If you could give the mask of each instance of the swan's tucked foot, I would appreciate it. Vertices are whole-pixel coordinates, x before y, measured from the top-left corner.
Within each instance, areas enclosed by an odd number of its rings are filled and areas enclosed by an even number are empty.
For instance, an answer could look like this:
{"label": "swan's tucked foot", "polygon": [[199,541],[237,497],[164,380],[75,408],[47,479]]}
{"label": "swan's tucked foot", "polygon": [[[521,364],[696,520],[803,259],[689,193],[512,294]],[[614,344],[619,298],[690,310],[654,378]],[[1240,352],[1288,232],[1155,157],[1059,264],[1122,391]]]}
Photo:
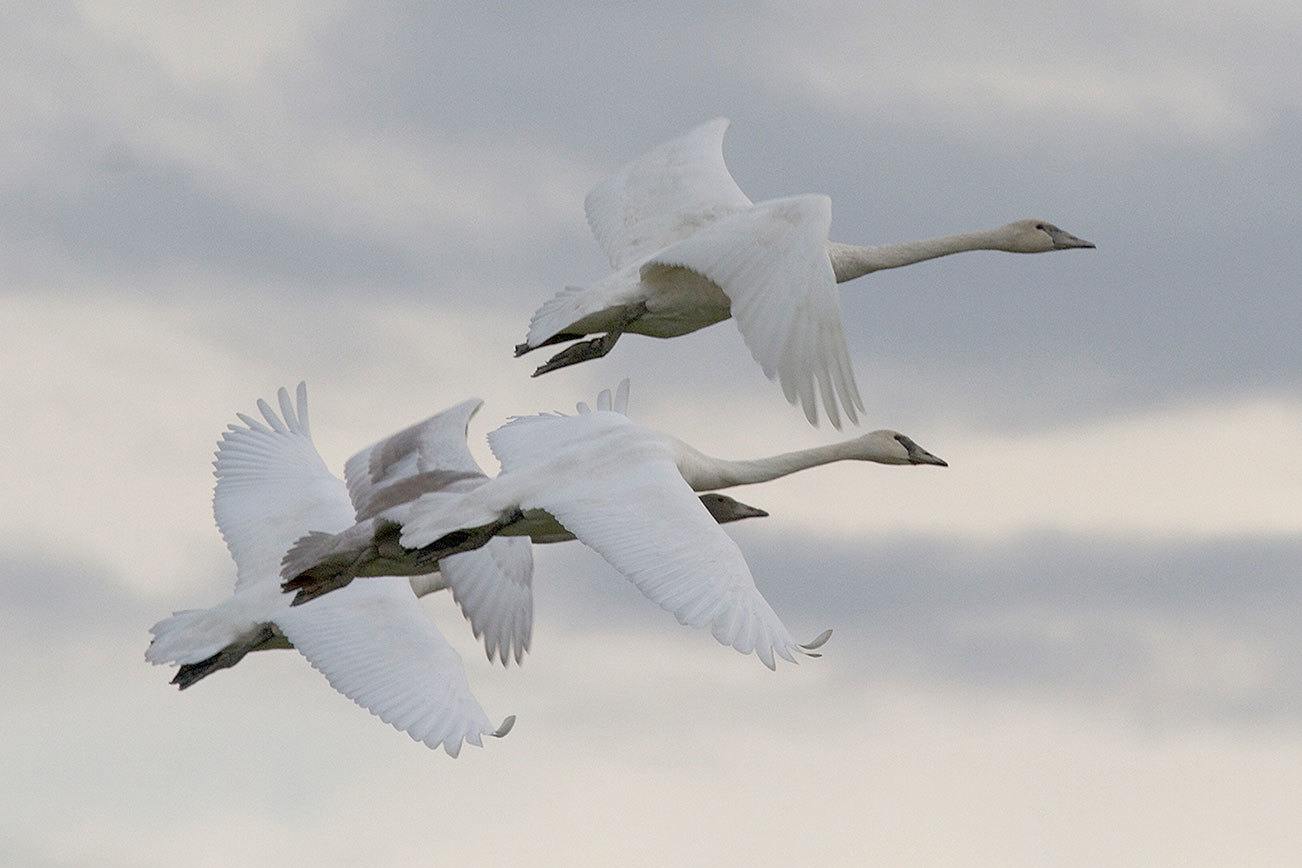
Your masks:
{"label": "swan's tucked foot", "polygon": [[[211,656],[195,663],[181,665],[170,683],[177,685],[178,689],[183,690],[215,672],[232,667],[242,660],[249,653],[263,647],[278,647],[275,643],[279,634],[273,624],[263,624],[259,629],[234,642]],[[283,635],[278,637],[283,640]]]}
{"label": "swan's tucked foot", "polygon": [[487,734],[491,737],[498,738],[504,738],[512,729],[516,721],[516,715],[513,714],[506,717],[498,728],[494,732]]}
{"label": "swan's tucked foot", "polygon": [[178,689],[183,690],[191,686],[212,673],[232,666],[238,661],[239,657],[232,659],[224,648],[223,650],[199,662],[180,666],[170,683],[177,685]]}
{"label": "swan's tucked foot", "polygon": [[290,606],[300,606],[330,592],[346,586],[353,580],[353,576],[340,575],[328,576],[314,576],[309,573],[305,573],[283,582],[281,586],[283,592],[296,594]]}
{"label": "swan's tucked foot", "polygon": [[619,338],[621,332],[611,332],[597,338],[573,344],[536,369],[532,376],[536,377],[558,369],[590,360],[600,358],[609,353]]}
{"label": "swan's tucked foot", "polygon": [[535,349],[546,346],[582,339],[586,335],[579,333],[573,333],[561,332],[547,339],[536,346],[531,346],[526,340],[526,342],[515,345],[514,353],[515,357],[519,357]]}

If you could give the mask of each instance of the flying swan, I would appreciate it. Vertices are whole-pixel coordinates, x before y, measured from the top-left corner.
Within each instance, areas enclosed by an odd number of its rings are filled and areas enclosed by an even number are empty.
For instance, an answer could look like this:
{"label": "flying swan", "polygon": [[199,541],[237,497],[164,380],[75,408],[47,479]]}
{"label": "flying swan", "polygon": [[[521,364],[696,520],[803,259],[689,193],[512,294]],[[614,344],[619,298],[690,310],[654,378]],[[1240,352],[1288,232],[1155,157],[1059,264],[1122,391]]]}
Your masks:
{"label": "flying swan", "polygon": [[[470,693],[459,657],[416,604],[416,598],[449,587],[491,660],[520,662],[531,643],[533,616],[531,547],[526,539],[496,538],[480,549],[441,558],[407,578],[384,576],[307,606],[290,608],[291,598],[280,591],[278,574],[282,556],[294,541],[313,531],[341,530],[383,515],[397,515],[420,495],[436,491],[466,491],[487,479],[466,446],[466,428],[483,401],[470,399],[360,451],[345,463],[345,483],[329,472],[311,440],[305,384],[299,383],[296,408],[284,388],[278,392],[280,415],[263,400],[257,404],[265,422],[237,413],[243,425],[231,425],[219,441],[215,461],[214,517],[238,567],[235,595],[211,609],[181,611],[153,626],[147,661],[180,665],[173,683],[183,690],[214,672],[237,665],[249,652],[296,647],[339,691],[416,740],[457,755],[464,740],[479,746],[481,735],[505,736],[513,724],[513,715],[494,730]],[[733,520],[768,514],[721,495],[708,495],[707,508]]]}
{"label": "flying swan", "polygon": [[[503,468],[497,477],[452,498],[441,492],[420,496],[407,515],[397,541],[413,557],[445,557],[452,552],[471,550],[501,536],[531,536],[561,526],[604,558],[655,603],[673,613],[682,625],[709,626],[718,641],[743,653],[755,653],[768,668],[775,668],[775,656],[794,662],[796,654],[810,654],[825,641],[830,631],[803,645],[796,643],[758,590],[742,554],[692,493],[697,490],[765,481],[820,464],[857,458],[886,464],[946,464],[897,432],[879,431],[842,443],[750,461],[727,461],[706,456],[681,441],[630,422],[625,412],[629,383],[622,382],[614,399],[603,392],[595,412],[580,404],[578,415],[546,414],[516,418],[489,434],[489,444]],[[296,571],[288,557],[284,589],[297,591],[296,605],[348,584],[359,572],[356,568],[346,573]]]}
{"label": "flying swan", "polygon": [[[280,589],[278,573],[282,555],[294,540],[313,529],[343,529],[352,525],[371,499],[386,496],[389,486],[407,484],[421,472],[481,473],[464,445],[465,427],[480,403],[469,400],[403,433],[408,437],[381,455],[371,446],[348,461],[349,486],[329,472],[312,442],[305,384],[298,384],[296,408],[285,388],[278,392],[280,415],[264,401],[257,402],[265,423],[244,414],[222,434],[215,457],[214,517],[238,570],[234,596],[211,608],[178,612],[154,625],[147,661],[181,665],[174,682],[183,689],[215,671],[235,665],[252,650],[295,647],[340,692],[412,738],[456,757],[464,741],[479,746],[483,735],[504,736],[514,723],[514,715],[494,727],[471,693],[460,658],[417,604],[417,597],[448,586],[492,657],[519,659],[529,644],[532,621],[532,555],[527,540],[495,540],[483,549],[444,559],[440,573],[419,578],[383,577],[307,606],[293,608]],[[379,467],[378,478],[354,479],[358,468]]]}
{"label": "flying swan", "polygon": [[573,344],[536,369],[534,376],[606,355],[624,332],[671,339],[733,317],[752,355],[769,378],[778,380],[790,404],[799,403],[811,424],[818,425],[818,393],[832,425],[840,429],[842,409],[852,424],[864,407],[856,385],[844,337],[836,285],[879,270],[895,268],[959,252],[977,250],[1034,253],[1096,246],[1040,219],[1025,219],[994,229],[881,246],[861,246],[828,241],[832,203],[826,195],[802,195],[754,203],[736,185],[725,164],[721,146],[729,120],[719,117],[656,147],[589,191],[584,208],[593,234],[609,258],[614,272],[589,287],[568,287],[535,311],[525,341],[515,347],[516,355],[600,332],[600,337]]}

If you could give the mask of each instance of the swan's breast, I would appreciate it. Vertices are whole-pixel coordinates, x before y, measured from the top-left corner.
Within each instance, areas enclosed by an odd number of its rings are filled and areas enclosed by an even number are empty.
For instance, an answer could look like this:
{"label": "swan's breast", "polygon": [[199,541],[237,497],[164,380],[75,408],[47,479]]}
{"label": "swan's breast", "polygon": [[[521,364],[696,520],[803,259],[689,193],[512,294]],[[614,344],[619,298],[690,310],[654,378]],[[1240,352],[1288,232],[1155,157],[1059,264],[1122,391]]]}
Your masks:
{"label": "swan's breast", "polygon": [[648,312],[638,319],[628,331],[655,337],[668,338],[686,334],[730,318],[730,301],[714,282],[695,272],[679,267],[652,267],[643,275],[641,283]]}

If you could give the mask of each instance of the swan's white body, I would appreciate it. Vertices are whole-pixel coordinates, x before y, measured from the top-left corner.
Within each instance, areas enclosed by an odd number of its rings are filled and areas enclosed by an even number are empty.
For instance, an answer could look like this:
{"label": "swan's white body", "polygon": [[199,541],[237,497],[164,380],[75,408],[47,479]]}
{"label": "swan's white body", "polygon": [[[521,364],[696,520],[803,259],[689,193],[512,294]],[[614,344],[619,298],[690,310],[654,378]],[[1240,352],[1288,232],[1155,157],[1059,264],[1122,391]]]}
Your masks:
{"label": "swan's white body", "polygon": [[489,442],[503,469],[495,479],[456,497],[421,497],[409,513],[401,535],[401,545],[414,549],[437,545],[455,531],[508,524],[496,531],[503,534],[528,533],[533,521],[554,519],[609,562],[646,595],[686,625],[709,626],[717,640],[744,653],[754,653],[772,669],[777,655],[789,660],[813,646],[798,646],[758,590],[740,551],[696,499],[694,491],[764,481],[813,465],[854,458],[897,464],[944,463],[895,432],[876,432],[843,444],[751,461],[734,462],[712,458],[673,438],[632,423],[622,411],[628,381],[624,381],[614,402],[605,392],[595,413],[582,406],[577,416],[550,414],[517,418],[489,435]]}
{"label": "swan's white body", "polygon": [[361,452],[347,462],[347,484],[329,472],[310,438],[305,385],[299,384],[296,408],[284,388],[279,392],[280,416],[266,402],[257,402],[266,424],[239,413],[243,426],[230,425],[218,445],[215,463],[214,516],[238,569],[235,594],[211,609],[180,612],[156,624],[146,658],[152,663],[198,664],[234,648],[234,661],[257,647],[285,647],[281,644],[243,645],[273,625],[336,689],[414,739],[456,755],[465,741],[479,746],[483,735],[504,735],[514,718],[495,728],[470,692],[461,659],[417,604],[417,596],[448,586],[491,657],[519,659],[529,644],[532,626],[532,557],[528,541],[500,539],[479,550],[443,559],[439,574],[413,578],[379,577],[307,605],[290,608],[291,597],[281,592],[279,574],[282,556],[294,541],[310,531],[336,532],[349,527],[396,486],[442,481],[438,474],[453,474],[464,491],[487,479],[465,447],[466,424],[482,402],[472,399]]}
{"label": "swan's white body", "polygon": [[589,287],[569,287],[544,304],[532,317],[526,341],[517,347],[517,355],[545,345],[605,332],[592,346],[575,345],[538,369],[536,374],[605,354],[623,331],[664,338],[682,335],[732,317],[764,374],[779,381],[789,402],[800,404],[810,422],[817,425],[820,400],[833,426],[840,428],[842,411],[855,424],[864,406],[854,379],[843,330],[836,284],[875,271],[969,250],[987,249],[1026,253],[1092,245],[1039,220],[1024,220],[993,230],[879,247],[865,247],[828,242],[832,206],[827,196],[807,195],[754,203],[735,184],[723,159],[722,144],[728,121],[719,117],[653,149],[593,189],[584,203],[589,223],[615,271]]}

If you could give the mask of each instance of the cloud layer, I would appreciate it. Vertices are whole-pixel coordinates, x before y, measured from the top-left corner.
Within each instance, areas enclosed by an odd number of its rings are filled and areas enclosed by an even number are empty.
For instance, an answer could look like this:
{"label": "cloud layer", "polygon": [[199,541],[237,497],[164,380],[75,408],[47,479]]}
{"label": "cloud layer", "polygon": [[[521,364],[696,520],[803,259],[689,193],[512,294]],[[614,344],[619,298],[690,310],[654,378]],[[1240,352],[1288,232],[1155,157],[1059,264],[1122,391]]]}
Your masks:
{"label": "cloud layer", "polygon": [[[1302,20],[1292,4],[1171,9],[1158,5],[816,3],[705,10],[690,4],[438,4],[406,12],[335,2],[213,5],[184,11],[129,4],[30,4],[0,29],[0,371],[6,435],[0,439],[0,647],[1,729],[0,861],[55,865],[485,862],[1028,864],[1282,863],[1302,846],[1293,818],[1302,757],[1298,578],[1302,571],[1301,253],[1296,243]],[[756,199],[814,190],[834,195],[836,239],[874,243],[943,234],[1038,214],[1100,244],[1088,254],[957,256],[846,285],[842,305],[871,426],[900,429],[952,463],[948,470],[841,465],[738,493],[774,515],[733,529],[765,593],[798,635],[836,627],[826,658],[772,674],[660,614],[577,544],[539,549],[537,645],[522,670],[490,668],[448,600],[429,601],[490,714],[520,713],[512,737],[451,762],[408,742],[338,696],[292,652],[262,654],[180,696],[141,660],[149,624],[173,609],[218,601],[234,575],[210,517],[212,442],[235,412],[303,377],[310,382],[317,444],[332,468],[374,438],[474,394],[489,402],[471,431],[477,456],[493,467],[481,435],[513,413],[566,407],[633,373],[633,415],[716,455],[747,457],[839,438],[810,430],[758,371],[729,323],[672,342],[627,338],[608,359],[531,381],[532,360],[509,357],[534,307],[555,290],[603,273],[580,206],[587,187],[649,145],[719,113],[734,118],[725,153],[740,185]]]}

